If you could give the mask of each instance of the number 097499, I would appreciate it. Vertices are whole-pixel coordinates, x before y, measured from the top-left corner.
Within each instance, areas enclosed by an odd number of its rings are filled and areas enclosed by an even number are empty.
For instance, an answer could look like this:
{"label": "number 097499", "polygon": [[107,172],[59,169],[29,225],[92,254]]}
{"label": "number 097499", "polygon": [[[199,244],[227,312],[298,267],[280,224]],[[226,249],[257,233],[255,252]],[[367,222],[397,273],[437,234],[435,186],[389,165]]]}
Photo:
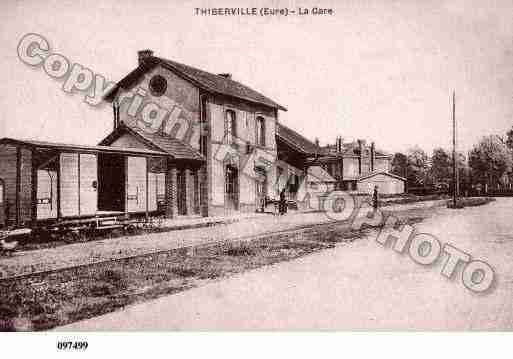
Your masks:
{"label": "number 097499", "polygon": [[86,341],[75,341],[77,342],[69,341],[58,341],[57,344],[57,349],[60,350],[86,350],[88,346],[88,342]]}

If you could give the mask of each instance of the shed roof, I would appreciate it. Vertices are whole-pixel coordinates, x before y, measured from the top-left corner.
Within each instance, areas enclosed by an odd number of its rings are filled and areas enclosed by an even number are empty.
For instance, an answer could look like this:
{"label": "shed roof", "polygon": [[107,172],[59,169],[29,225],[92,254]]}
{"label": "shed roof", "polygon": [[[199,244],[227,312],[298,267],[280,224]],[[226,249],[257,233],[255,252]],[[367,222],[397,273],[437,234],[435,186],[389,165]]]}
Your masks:
{"label": "shed roof", "polygon": [[54,149],[63,151],[90,152],[94,152],[122,154],[144,155],[167,156],[166,152],[154,150],[136,148],[126,147],[117,147],[101,146],[81,145],[34,140],[25,140],[9,138],[0,138],[0,144],[17,145],[32,147],[37,148]]}
{"label": "shed roof", "polygon": [[277,128],[277,136],[301,152],[307,154],[316,155],[322,153],[322,149],[302,135],[288,127],[282,124],[278,123]]}
{"label": "shed roof", "polygon": [[205,160],[204,156],[191,146],[186,144],[175,138],[156,133],[154,134],[143,130],[136,126],[128,126],[124,124],[120,124],[116,130],[115,130],[99,143],[102,145],[111,145],[122,133],[129,133],[139,139],[148,146],[172,156],[174,158],[180,160],[194,160],[201,161]]}
{"label": "shed roof", "polygon": [[328,183],[337,182],[335,178],[334,178],[325,170],[322,167],[318,166],[312,166],[308,168],[308,182],[317,182]]}
{"label": "shed roof", "polygon": [[251,102],[286,111],[286,108],[253,89],[229,78],[177,62],[159,57],[150,56],[143,61],[136,69],[131,72],[120,81],[104,97],[108,102],[113,100],[119,88],[129,89],[142,75],[156,66],[160,65],[176,73],[180,76],[202,89],[209,92],[233,97]]}

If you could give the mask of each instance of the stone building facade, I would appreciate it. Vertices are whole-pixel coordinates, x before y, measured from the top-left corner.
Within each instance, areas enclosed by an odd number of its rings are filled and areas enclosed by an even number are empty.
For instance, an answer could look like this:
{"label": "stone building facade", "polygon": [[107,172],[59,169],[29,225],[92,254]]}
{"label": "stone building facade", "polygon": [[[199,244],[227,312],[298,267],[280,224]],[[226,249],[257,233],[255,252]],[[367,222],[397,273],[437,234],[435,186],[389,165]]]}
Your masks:
{"label": "stone building facade", "polygon": [[113,103],[114,117],[114,131],[102,141],[101,145],[118,146],[145,147],[167,152],[169,157],[163,169],[165,173],[165,185],[163,199],[163,206],[168,217],[179,215],[221,215],[236,211],[256,211],[265,196],[274,198],[276,190],[273,186],[277,180],[276,166],[277,156],[276,133],[279,111],[287,109],[263,95],[232,79],[230,74],[215,74],[172,61],[153,56],[153,51],[145,50],[138,53],[138,67],[119,82],[106,94],[105,99]]}

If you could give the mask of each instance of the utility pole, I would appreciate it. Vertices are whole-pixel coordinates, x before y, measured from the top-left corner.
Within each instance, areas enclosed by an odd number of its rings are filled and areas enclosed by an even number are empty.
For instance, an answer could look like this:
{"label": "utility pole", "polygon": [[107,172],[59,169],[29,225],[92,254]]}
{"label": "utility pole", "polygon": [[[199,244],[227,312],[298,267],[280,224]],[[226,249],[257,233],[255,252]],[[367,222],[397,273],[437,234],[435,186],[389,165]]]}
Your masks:
{"label": "utility pole", "polygon": [[457,197],[459,193],[459,184],[456,155],[456,131],[455,108],[455,91],[453,91],[452,102],[452,111],[453,133],[453,201],[454,207],[456,207]]}

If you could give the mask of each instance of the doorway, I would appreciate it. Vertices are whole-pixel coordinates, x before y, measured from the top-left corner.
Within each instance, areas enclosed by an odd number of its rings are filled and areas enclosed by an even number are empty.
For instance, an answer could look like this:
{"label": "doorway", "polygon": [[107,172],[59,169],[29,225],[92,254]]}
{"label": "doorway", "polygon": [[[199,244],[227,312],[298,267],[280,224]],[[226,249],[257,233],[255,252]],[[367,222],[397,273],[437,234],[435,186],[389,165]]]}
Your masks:
{"label": "doorway", "polygon": [[110,211],[125,212],[125,159],[123,156],[110,154],[98,154],[98,209],[101,211]]}
{"label": "doorway", "polygon": [[190,173],[192,173],[193,189],[193,201],[192,206],[194,213],[195,214],[199,215],[200,213],[200,194],[199,177],[198,170],[195,170]]}
{"label": "doorway", "polygon": [[178,169],[177,174],[177,205],[178,215],[187,215],[187,204],[186,206],[187,201],[186,178],[185,170],[183,169]]}
{"label": "doorway", "polygon": [[258,167],[255,169],[256,177],[256,190],[257,208],[264,212],[265,208],[265,200],[268,195],[268,182],[266,170]]}
{"label": "doorway", "polygon": [[238,181],[238,169],[230,165],[227,165],[225,171],[225,209],[230,210],[238,210],[239,205],[238,186],[239,188]]}

